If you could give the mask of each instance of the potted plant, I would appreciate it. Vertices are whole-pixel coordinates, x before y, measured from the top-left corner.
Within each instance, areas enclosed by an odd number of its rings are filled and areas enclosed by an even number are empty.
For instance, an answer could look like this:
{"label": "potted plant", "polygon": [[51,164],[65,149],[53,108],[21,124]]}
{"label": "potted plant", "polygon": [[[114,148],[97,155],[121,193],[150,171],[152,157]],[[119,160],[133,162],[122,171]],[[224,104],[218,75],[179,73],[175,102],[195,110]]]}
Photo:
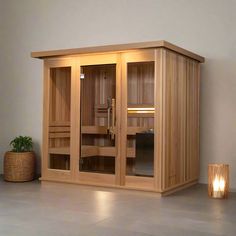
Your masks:
{"label": "potted plant", "polygon": [[32,152],[33,145],[32,138],[27,136],[18,136],[10,142],[10,146],[12,147],[12,150],[5,153],[4,160],[4,180],[14,182],[19,182],[30,181],[34,179],[35,175],[35,156],[33,150]]}

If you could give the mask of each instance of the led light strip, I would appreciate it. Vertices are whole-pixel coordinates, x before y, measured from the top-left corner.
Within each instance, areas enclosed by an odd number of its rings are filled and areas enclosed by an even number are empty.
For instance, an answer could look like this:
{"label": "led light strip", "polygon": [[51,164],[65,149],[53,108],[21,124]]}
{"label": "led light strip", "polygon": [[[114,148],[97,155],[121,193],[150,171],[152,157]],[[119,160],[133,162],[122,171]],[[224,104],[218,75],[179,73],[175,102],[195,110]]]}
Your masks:
{"label": "led light strip", "polygon": [[155,113],[155,108],[151,107],[148,107],[144,108],[127,108],[128,113]]}

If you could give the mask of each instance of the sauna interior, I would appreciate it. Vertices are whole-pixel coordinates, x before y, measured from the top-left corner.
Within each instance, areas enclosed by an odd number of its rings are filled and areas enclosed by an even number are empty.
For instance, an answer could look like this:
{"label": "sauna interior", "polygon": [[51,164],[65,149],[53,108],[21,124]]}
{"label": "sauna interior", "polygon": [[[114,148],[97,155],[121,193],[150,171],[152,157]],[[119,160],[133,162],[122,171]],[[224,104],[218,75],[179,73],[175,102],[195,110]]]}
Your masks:
{"label": "sauna interior", "polygon": [[[116,113],[115,109],[116,99],[116,65],[112,64],[108,65],[99,65],[85,66],[81,67],[83,78],[81,81],[81,101],[81,148],[80,171],[85,171],[99,173],[115,174],[116,139],[115,130]],[[133,131],[127,134],[126,175],[136,175],[153,176],[153,171],[154,157],[153,153],[154,149],[153,141],[154,117],[154,62],[129,63],[128,67],[128,100],[127,107],[128,129],[133,127]],[[148,138],[149,140],[146,145],[142,138]],[[86,132],[89,128],[96,132]],[[135,145],[137,136],[139,144]],[[142,152],[146,152],[147,156]]]}
{"label": "sauna interior", "polygon": [[204,62],[204,58],[186,50],[164,41],[75,49],[38,52],[33,52],[31,57],[44,59],[44,106],[43,129],[42,168],[42,181],[53,181],[152,191],[165,195],[197,183],[199,172],[199,99],[200,77],[200,63]]}
{"label": "sauna interior", "polygon": [[54,169],[70,170],[70,157],[69,153],[70,141],[70,115],[71,105],[70,107],[71,93],[70,89],[71,87],[71,81],[70,77],[71,73],[71,67],[63,67],[61,68],[50,68],[50,78],[49,82],[50,84],[49,113],[49,164],[49,168]]}
{"label": "sauna interior", "polygon": [[[115,174],[115,155],[116,157],[115,143],[116,139],[114,131],[115,121],[115,110],[116,88],[116,65],[112,64],[110,65],[94,65],[81,67],[83,79],[81,81],[81,95],[80,99],[81,109],[81,145],[80,171],[111,174]],[[94,132],[88,132],[89,128],[94,130]]]}

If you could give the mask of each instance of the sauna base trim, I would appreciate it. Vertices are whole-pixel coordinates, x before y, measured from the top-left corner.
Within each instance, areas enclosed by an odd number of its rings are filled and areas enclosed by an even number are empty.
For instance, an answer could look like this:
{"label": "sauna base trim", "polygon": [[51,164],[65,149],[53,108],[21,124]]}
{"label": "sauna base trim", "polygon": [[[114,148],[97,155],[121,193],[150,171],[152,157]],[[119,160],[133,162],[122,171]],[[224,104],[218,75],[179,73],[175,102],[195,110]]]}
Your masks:
{"label": "sauna base trim", "polygon": [[160,194],[160,192],[154,189],[146,188],[142,188],[127,186],[111,185],[107,184],[103,184],[87,182],[78,181],[62,180],[57,180],[48,178],[44,178],[42,177],[38,179],[42,182],[49,182],[62,183],[71,184],[82,185],[89,186],[100,187],[111,188],[118,189],[133,190],[149,192],[154,192],[158,194]]}
{"label": "sauna base trim", "polygon": [[179,184],[175,186],[169,188],[161,192],[161,196],[167,196],[171,194],[182,190],[194,185],[198,183],[198,179],[195,179],[187,181],[185,183]]}
{"label": "sauna base trim", "polygon": [[132,190],[149,192],[153,192],[163,197],[182,190],[194,185],[198,183],[198,179],[191,180],[186,182],[182,184],[177,185],[170,188],[161,192],[161,191],[153,189],[147,188],[142,188],[127,186],[112,185],[106,184],[102,184],[87,182],[78,181],[62,180],[57,180],[48,178],[44,178],[42,177],[38,179],[43,183],[45,182],[49,182],[62,183],[80,185],[89,186],[100,187],[117,189]]}

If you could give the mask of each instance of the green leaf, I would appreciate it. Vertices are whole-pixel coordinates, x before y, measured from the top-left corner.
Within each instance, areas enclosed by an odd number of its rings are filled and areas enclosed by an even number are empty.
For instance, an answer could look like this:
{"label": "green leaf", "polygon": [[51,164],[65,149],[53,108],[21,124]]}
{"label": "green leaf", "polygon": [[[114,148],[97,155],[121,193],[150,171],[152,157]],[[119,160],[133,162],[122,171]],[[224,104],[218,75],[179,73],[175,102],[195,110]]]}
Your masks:
{"label": "green leaf", "polygon": [[12,151],[15,152],[27,152],[32,151],[33,146],[33,142],[31,137],[27,136],[19,136],[17,137],[10,142],[10,146],[12,146]]}

